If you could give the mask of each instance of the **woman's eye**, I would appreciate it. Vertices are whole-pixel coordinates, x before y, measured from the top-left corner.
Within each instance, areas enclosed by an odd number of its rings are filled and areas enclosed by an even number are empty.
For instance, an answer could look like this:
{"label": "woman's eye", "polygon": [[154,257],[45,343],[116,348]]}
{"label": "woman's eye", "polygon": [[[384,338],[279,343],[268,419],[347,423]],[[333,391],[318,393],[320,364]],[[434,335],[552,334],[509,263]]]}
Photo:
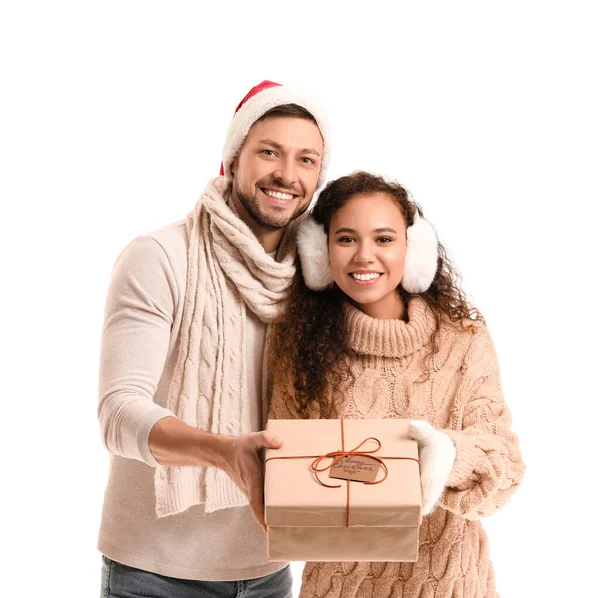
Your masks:
{"label": "woman's eye", "polygon": [[353,237],[345,236],[343,237],[338,238],[338,242],[343,243],[350,243],[354,241]]}
{"label": "woman's eye", "polygon": [[388,237],[380,237],[379,239],[378,237],[378,242],[379,242],[384,244],[389,243],[393,241],[394,240]]}

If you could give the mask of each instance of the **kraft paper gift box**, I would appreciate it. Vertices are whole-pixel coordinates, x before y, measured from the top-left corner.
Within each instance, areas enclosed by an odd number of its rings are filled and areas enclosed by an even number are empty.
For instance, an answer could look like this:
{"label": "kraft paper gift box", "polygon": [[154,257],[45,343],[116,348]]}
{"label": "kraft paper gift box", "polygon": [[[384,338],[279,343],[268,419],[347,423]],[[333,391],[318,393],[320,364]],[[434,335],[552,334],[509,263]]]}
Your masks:
{"label": "kraft paper gift box", "polygon": [[[408,436],[408,420],[390,419],[311,420],[269,420],[266,429],[280,437],[284,443],[282,449],[265,449],[265,518],[268,540],[268,560],[275,561],[416,561],[418,555],[419,529],[421,522],[421,490],[417,443]],[[334,475],[361,477],[378,470],[372,483],[330,477],[331,469],[325,469],[337,460],[338,471]],[[385,468],[378,462],[368,457],[377,457],[385,464]],[[356,455],[362,451],[375,451],[366,455]],[[354,454],[343,456],[354,449]]]}

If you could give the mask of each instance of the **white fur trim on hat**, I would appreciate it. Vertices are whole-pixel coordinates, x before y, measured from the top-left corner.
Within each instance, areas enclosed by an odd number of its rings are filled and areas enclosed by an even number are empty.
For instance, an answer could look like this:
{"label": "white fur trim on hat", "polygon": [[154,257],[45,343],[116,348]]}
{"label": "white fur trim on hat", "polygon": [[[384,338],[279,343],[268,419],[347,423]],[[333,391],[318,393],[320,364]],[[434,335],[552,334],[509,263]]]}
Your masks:
{"label": "white fur trim on hat", "polygon": [[415,211],[414,222],[407,230],[407,246],[404,269],[404,273],[401,283],[403,288],[410,293],[421,293],[428,289],[434,279],[437,270],[438,250],[437,236],[432,226]]}
{"label": "white fur trim on hat", "polygon": [[229,126],[223,151],[223,164],[225,176],[228,180],[232,180],[231,165],[238,154],[251,127],[259,118],[269,110],[275,107],[286,104],[296,104],[306,109],[315,119],[323,139],[323,152],[317,187],[321,187],[325,180],[331,145],[330,133],[325,111],[311,95],[299,89],[289,86],[276,86],[262,90],[243,104],[234,116]]}
{"label": "white fur trim on hat", "polygon": [[302,267],[302,272],[305,283],[308,288],[319,291],[329,287],[333,282],[329,260],[327,235],[323,226],[319,224],[311,217],[307,217],[298,228],[296,241]]}

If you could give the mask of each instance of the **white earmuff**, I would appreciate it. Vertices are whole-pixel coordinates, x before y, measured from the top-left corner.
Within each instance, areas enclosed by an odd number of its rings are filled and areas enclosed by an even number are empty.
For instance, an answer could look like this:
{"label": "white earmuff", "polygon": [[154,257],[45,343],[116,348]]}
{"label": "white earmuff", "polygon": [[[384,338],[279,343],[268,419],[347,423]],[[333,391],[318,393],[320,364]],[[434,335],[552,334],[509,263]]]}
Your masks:
{"label": "white earmuff", "polygon": [[438,252],[438,243],[436,234],[430,223],[419,215],[418,211],[415,207],[413,225],[407,228],[407,247],[404,268],[404,273],[401,284],[404,289],[411,293],[421,293],[427,290],[433,282],[437,270]]}
{"label": "white earmuff", "polygon": [[333,281],[329,262],[328,245],[327,235],[323,226],[317,223],[310,215],[300,225],[298,229],[296,241],[301,263],[303,277],[306,285],[309,289],[320,291],[332,285]]}

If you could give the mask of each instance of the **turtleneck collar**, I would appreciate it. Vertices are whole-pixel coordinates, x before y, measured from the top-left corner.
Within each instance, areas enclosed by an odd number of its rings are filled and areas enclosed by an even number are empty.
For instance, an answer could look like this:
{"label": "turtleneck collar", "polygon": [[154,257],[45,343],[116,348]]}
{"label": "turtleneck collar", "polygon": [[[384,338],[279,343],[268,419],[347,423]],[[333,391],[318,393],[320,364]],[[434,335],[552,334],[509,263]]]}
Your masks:
{"label": "turtleneck collar", "polygon": [[375,319],[365,314],[357,308],[347,302],[344,307],[346,342],[347,347],[359,353],[379,356],[400,358],[414,353],[428,343],[435,329],[435,318],[423,299],[417,297],[410,300],[408,304],[408,321]]}

